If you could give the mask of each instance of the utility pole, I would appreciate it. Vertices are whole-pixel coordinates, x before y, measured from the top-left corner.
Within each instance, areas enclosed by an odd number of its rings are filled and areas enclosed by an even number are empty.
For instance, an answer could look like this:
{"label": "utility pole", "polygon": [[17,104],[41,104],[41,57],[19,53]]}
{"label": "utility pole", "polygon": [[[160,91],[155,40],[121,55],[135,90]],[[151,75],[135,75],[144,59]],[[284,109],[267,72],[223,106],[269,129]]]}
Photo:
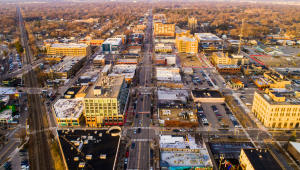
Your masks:
{"label": "utility pole", "polygon": [[240,37],[239,45],[238,54],[240,54],[241,46],[241,42],[243,34],[243,27],[244,19],[242,19],[242,25],[241,30],[241,34],[239,35]]}

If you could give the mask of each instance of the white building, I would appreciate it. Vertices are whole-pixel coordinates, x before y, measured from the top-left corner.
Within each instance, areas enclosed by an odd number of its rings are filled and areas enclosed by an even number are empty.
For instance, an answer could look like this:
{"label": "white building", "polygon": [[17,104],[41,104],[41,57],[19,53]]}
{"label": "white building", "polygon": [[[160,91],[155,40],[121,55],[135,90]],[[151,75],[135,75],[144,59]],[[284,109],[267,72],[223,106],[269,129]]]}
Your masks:
{"label": "white building", "polygon": [[102,47],[102,51],[106,54],[119,54],[121,49],[122,39],[123,38],[109,38],[103,42]]}

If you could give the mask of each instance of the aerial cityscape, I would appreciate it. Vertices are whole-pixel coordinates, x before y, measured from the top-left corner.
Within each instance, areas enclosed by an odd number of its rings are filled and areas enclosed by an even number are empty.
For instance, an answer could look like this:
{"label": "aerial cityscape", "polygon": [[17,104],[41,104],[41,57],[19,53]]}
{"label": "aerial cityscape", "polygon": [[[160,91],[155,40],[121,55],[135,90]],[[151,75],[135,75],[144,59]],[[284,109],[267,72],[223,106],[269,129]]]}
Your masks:
{"label": "aerial cityscape", "polygon": [[300,0],[189,0],[185,1],[177,0],[0,0],[0,9],[0,170],[255,170],[300,170]]}

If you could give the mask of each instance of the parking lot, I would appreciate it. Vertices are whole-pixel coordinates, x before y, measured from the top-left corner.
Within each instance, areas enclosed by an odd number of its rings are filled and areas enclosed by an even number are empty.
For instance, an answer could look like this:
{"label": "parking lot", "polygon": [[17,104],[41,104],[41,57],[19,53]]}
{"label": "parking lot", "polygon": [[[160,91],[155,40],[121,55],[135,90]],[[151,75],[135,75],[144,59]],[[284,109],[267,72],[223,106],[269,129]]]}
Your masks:
{"label": "parking lot", "polygon": [[[27,159],[29,163],[29,159],[28,152],[20,152],[16,154],[11,160],[11,166],[13,170],[21,170],[22,168],[22,166],[25,167],[27,164],[25,162],[23,164],[22,162]],[[22,164],[24,165],[20,165]],[[24,169],[26,168],[23,168]]]}
{"label": "parking lot", "polygon": [[[220,103],[201,103],[201,107],[203,108],[203,111],[208,123],[211,125],[210,128],[211,131],[215,131],[225,129],[230,129],[228,130],[233,131],[235,130],[235,126],[230,118],[228,114],[226,114],[225,107]],[[197,118],[199,119],[199,123],[202,128],[205,128],[202,130],[208,130],[208,124],[205,125],[201,119],[201,115]],[[211,106],[214,105],[215,105],[218,111],[214,112]],[[217,117],[215,113],[219,113],[221,116],[222,117]],[[223,127],[222,125],[223,122]],[[202,118],[204,118],[203,116]],[[227,127],[226,125],[227,123]]]}
{"label": "parking lot", "polygon": [[[210,81],[210,80],[205,78],[202,74],[200,69],[195,69],[193,74],[191,75],[186,74],[183,78],[184,85],[185,85],[192,89],[205,89],[207,88],[212,89],[216,83],[215,81]],[[207,76],[209,75],[207,74],[206,74]],[[193,81],[194,80],[196,81]]]}
{"label": "parking lot", "polygon": [[206,66],[206,65],[207,64],[203,63],[202,62],[198,57],[197,55],[185,54],[180,54],[179,59],[180,57],[182,67],[191,67],[195,66],[199,67]]}
{"label": "parking lot", "polygon": [[232,75],[222,75],[222,76],[226,81],[232,79],[238,79],[244,83],[244,88],[245,90],[250,89],[256,88],[258,91],[258,89],[254,83],[253,84],[252,80],[250,80],[248,76],[244,76]]}

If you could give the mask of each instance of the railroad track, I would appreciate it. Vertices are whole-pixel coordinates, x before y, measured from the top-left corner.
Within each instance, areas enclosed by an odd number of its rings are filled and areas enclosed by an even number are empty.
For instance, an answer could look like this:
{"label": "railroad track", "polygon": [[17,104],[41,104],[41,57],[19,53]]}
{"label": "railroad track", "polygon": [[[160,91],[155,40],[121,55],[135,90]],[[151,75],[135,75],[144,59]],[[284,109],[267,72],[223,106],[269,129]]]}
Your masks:
{"label": "railroad track", "polygon": [[[30,161],[31,169],[38,170],[49,170],[54,169],[52,165],[51,160],[50,148],[48,144],[48,140],[49,132],[43,130],[49,127],[45,126],[46,122],[44,122],[44,113],[43,104],[40,98],[39,91],[37,87],[36,75],[33,69],[28,70],[26,77],[27,81],[27,85],[31,90],[31,94],[28,94],[28,103],[30,104],[29,111],[29,116],[30,124],[33,130],[38,132],[30,135],[30,147],[33,148],[29,150],[30,152]],[[18,5],[17,9],[19,17],[19,22],[21,30],[22,40],[22,44],[25,50],[25,55],[23,59],[26,60],[27,64],[34,63],[28,43],[28,39],[26,34],[26,30],[23,24],[22,15],[21,17],[21,12]]]}

